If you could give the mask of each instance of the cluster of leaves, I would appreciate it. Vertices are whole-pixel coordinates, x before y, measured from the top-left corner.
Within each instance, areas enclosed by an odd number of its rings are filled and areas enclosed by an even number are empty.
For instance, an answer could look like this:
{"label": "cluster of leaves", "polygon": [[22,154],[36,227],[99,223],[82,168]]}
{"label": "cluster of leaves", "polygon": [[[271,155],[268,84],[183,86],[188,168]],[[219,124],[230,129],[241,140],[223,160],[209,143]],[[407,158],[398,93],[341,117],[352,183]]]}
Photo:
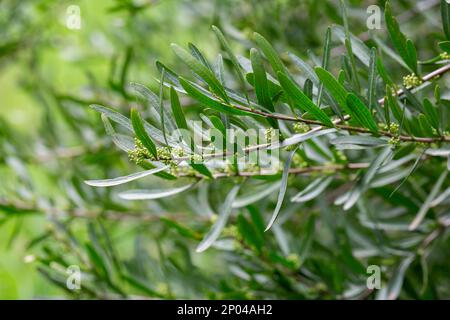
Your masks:
{"label": "cluster of leaves", "polygon": [[[338,11],[344,25],[327,28],[321,58],[309,51],[309,61],[293,53],[282,55],[262,35],[255,33],[251,42],[246,41],[247,57],[235,55],[230,42],[218,27],[212,28],[223,51],[211,63],[196,45],[189,44],[189,50],[172,44],[176,58],[195,75],[192,81],[176,72],[160,61],[156,64],[161,74],[158,95],[139,83],[127,86],[127,57],[123,65],[120,82],[110,82],[114,95],[91,106],[98,111],[111,141],[145,170],[108,180],[87,180],[95,175],[106,176],[130,167],[107,142],[89,153],[84,164],[100,161],[102,165],[87,173],[81,164],[69,196],[81,209],[98,200],[101,207],[94,210],[65,209],[68,218],[60,221],[49,203],[43,206],[54,220],[54,225],[45,235],[35,239],[30,246],[43,246],[38,258],[40,273],[75,297],[241,298],[448,298],[448,207],[450,195],[448,172],[450,168],[448,96],[439,88],[449,86],[439,77],[448,71],[449,3],[440,1],[444,32],[435,38],[434,57],[422,61],[415,45],[403,34],[388,2],[385,8],[385,23],[394,51],[373,33],[365,43],[351,32],[344,2]],[[264,172],[258,167],[240,166],[236,154],[220,162],[220,156],[203,159],[201,164],[180,160],[180,154],[198,150],[203,146],[187,146],[172,140],[168,133],[176,129],[199,130],[192,120],[201,120],[207,128],[245,130],[249,129],[280,130],[283,142],[272,147],[280,149],[281,165],[277,172]],[[67,290],[65,267],[79,265],[83,273],[82,290]],[[368,290],[366,267],[377,264],[382,269],[383,289],[379,291]],[[80,177],[92,186],[107,187],[138,183],[145,188],[118,193],[124,200],[152,200],[142,204],[128,203],[115,197],[115,188],[94,188],[81,184]],[[130,104],[137,95],[144,105],[135,104],[129,118],[106,106],[108,98]],[[98,128],[98,121],[68,113],[72,128]],[[86,100],[58,96],[63,100],[86,105]],[[36,207],[23,206],[20,212],[37,211]],[[319,8],[322,2],[312,1],[309,9]],[[240,152],[247,154],[258,148],[254,145]],[[90,220],[86,228],[77,215]],[[201,134],[206,141],[211,138],[205,129]],[[21,208],[4,206],[10,213]],[[132,242],[123,234],[136,235]]]}

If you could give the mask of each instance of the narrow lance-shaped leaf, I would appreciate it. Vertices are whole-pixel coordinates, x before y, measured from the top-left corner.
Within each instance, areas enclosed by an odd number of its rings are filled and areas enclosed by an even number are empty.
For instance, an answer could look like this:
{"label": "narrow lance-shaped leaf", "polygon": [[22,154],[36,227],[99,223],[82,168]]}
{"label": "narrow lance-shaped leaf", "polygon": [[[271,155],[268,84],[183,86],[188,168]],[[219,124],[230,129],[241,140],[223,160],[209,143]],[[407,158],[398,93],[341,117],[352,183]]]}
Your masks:
{"label": "narrow lance-shaped leaf", "polygon": [[326,126],[330,127],[334,127],[334,126],[330,118],[306,96],[296,84],[287,76],[279,71],[278,76],[280,82],[287,95],[291,97],[291,101],[298,107],[304,111],[311,113],[314,117]]}
{"label": "narrow lance-shaped leaf", "polygon": [[445,35],[447,40],[450,40],[450,3],[446,0],[441,0],[441,13],[443,28]]}
{"label": "narrow lance-shaped leaf", "polygon": [[257,33],[254,33],[254,37],[255,41],[266,57],[271,65],[273,70],[275,74],[282,73],[286,75],[287,71],[278,54],[276,51],[268,41],[261,35]]}
{"label": "narrow lance-shaped leaf", "polygon": [[316,180],[313,182],[302,191],[293,197],[291,198],[291,202],[306,202],[311,200],[315,198],[321,194],[328,186],[332,181],[333,180],[332,176],[327,178],[320,178]]}
{"label": "narrow lance-shaped leaf", "polygon": [[162,166],[164,167],[160,167],[149,170],[144,171],[131,174],[126,176],[109,179],[99,180],[89,180],[83,181],[87,184],[91,186],[100,187],[106,187],[115,186],[127,183],[147,176],[150,175],[160,172],[168,168],[167,166]]}
{"label": "narrow lance-shaped leaf", "polygon": [[345,0],[341,0],[341,4],[343,19],[346,38],[345,41],[345,45],[348,52],[348,58],[350,62],[351,79],[353,83],[353,85],[356,91],[359,91],[360,87],[360,85],[356,68],[356,64],[354,56],[351,38],[350,34],[348,21],[346,9]]}
{"label": "narrow lance-shaped leaf", "polygon": [[233,53],[231,48],[227,40],[219,28],[213,25],[212,29],[216,35],[216,36],[224,49],[227,53],[230,60],[238,76],[247,101],[250,105],[250,101],[247,92],[246,88],[246,84],[244,76],[242,72],[242,69],[240,64],[236,57]]}
{"label": "narrow lance-shaped leaf", "polygon": [[392,154],[391,147],[386,147],[372,162],[360,181],[355,186],[348,194],[348,196],[344,204],[344,210],[348,210],[353,207],[363,193],[369,188],[370,184],[382,165]]}
{"label": "narrow lance-shaped leaf", "polygon": [[399,25],[397,21],[393,15],[389,2],[386,2],[385,11],[385,18],[387,29],[395,48],[404,61],[408,66],[412,72],[417,73],[417,63],[416,50],[414,46],[411,41],[406,39],[405,35],[401,31]]}
{"label": "narrow lance-shaped leaf", "polygon": [[161,125],[163,135],[166,145],[170,145],[168,143],[166,131],[165,117],[164,106],[163,95],[163,91],[165,75],[165,70],[163,69],[161,73],[160,85],[159,98],[159,109],[160,113]]}
{"label": "narrow lance-shaped leaf", "polygon": [[347,95],[347,91],[342,84],[339,83],[330,72],[320,67],[315,67],[315,71],[320,80],[331,95],[337,102],[340,107],[348,114],[349,112],[346,101]]}
{"label": "narrow lance-shaped leaf", "polygon": [[423,103],[425,115],[430,124],[439,132],[440,128],[440,122],[438,113],[437,109],[436,109],[428,98],[425,98]]}
{"label": "narrow lance-shaped leaf", "polygon": [[376,70],[377,59],[376,54],[376,49],[372,48],[370,52],[369,74],[369,81],[368,86],[369,84],[368,93],[368,99],[370,111],[371,110],[375,109],[374,108],[379,112],[381,111],[378,106],[378,104],[375,97],[376,95],[376,79],[377,75]]}
{"label": "narrow lance-shaped leaf", "polygon": [[240,186],[236,184],[228,194],[222,206],[217,220],[210,231],[206,234],[204,238],[197,247],[196,250],[198,252],[202,252],[209,248],[217,239],[220,235],[221,232],[225,226],[232,212],[232,204],[238,193]]}
{"label": "narrow lance-shaped leaf", "polygon": [[313,98],[313,83],[310,79],[306,79],[303,90],[304,94],[308,97],[308,99],[312,100]]}
{"label": "narrow lance-shaped leaf", "polygon": [[133,128],[137,137],[148,151],[157,159],[158,157],[156,147],[154,143],[150,137],[148,135],[144,128],[143,122],[139,113],[136,109],[132,109],[131,112],[131,120]]}
{"label": "narrow lance-shaped leaf", "polygon": [[172,87],[170,89],[170,97],[171,107],[173,115],[174,115],[175,121],[179,129],[189,130],[188,129],[188,128],[185,116],[180,103],[176,90]]}
{"label": "narrow lance-shaped leaf", "polygon": [[350,114],[354,120],[356,120],[359,124],[375,133],[378,133],[378,128],[376,123],[372,115],[369,110],[361,101],[355,94],[349,93],[347,96],[347,104],[349,111],[350,109]]}
{"label": "narrow lance-shaped leaf", "polygon": [[[328,68],[329,61],[330,57],[330,55],[331,49],[330,51],[331,45],[331,29],[332,28],[328,27],[326,33],[322,62],[322,66],[326,71]],[[322,82],[319,87],[317,102],[318,107],[320,107],[322,102],[322,100],[323,90],[324,86]],[[311,82],[313,80],[307,79]]]}
{"label": "narrow lance-shaped leaf", "polygon": [[190,43],[189,42],[188,46],[191,51],[191,54],[196,58],[206,67],[211,70],[213,70],[212,69],[209,63],[202,53],[201,52],[194,44]]}
{"label": "narrow lance-shaped leaf", "polygon": [[237,198],[236,199],[233,203],[233,208],[240,208],[245,207],[260,200],[269,196],[273,193],[278,189],[280,188],[280,184],[281,183],[277,182],[269,186],[265,185],[260,189],[258,188],[259,189],[253,191],[249,194],[243,195]]}
{"label": "narrow lance-shaped leaf", "polygon": [[268,224],[265,230],[265,232],[269,230],[272,226],[278,216],[280,210],[282,205],[287,188],[289,172],[293,156],[294,156],[297,149],[296,147],[289,155],[288,158],[285,163],[283,170],[280,189],[277,202],[276,207]]}
{"label": "narrow lance-shaped leaf", "polygon": [[225,91],[225,90],[220,82],[215,76],[211,70],[206,67],[189,53],[186,50],[175,44],[171,44],[172,48],[176,55],[190,68],[206,82],[209,86],[211,90],[223,100],[229,104],[229,99]]}
{"label": "narrow lance-shaped leaf", "polygon": [[270,95],[269,88],[267,80],[267,75],[263,63],[261,56],[258,50],[253,47],[250,52],[251,61],[254,75],[254,84],[256,96],[259,104],[265,107],[271,111],[274,111],[274,107]]}
{"label": "narrow lance-shaped leaf", "polygon": [[425,201],[422,205],[419,211],[414,219],[409,226],[410,231],[414,230],[418,227],[425,217],[431,206],[431,204],[438,194],[444,182],[448,175],[448,171],[444,171],[440,176],[438,180],[427,197]]}
{"label": "narrow lance-shaped leaf", "polygon": [[186,80],[180,76],[180,83],[186,91],[188,95],[195,99],[200,103],[205,106],[213,109],[217,111],[229,114],[242,115],[252,115],[254,114],[244,111],[242,111],[225,104],[206,95],[196,88]]}
{"label": "narrow lance-shaped leaf", "polygon": [[165,190],[131,190],[120,193],[119,197],[126,200],[150,200],[163,198],[167,197],[172,196],[185,191],[192,187],[195,184],[193,183],[182,187]]}

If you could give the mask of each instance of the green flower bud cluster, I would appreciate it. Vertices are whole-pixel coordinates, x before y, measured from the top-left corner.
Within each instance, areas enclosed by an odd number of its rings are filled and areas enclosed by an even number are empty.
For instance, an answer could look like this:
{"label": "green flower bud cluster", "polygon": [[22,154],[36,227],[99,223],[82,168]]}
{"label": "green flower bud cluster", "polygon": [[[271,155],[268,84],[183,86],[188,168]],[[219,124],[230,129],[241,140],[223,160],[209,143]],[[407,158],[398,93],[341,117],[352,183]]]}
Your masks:
{"label": "green flower bud cluster", "polygon": [[340,161],[346,161],[347,159],[346,155],[345,154],[345,153],[340,150],[337,150],[335,154],[337,159]]}
{"label": "green flower bud cluster", "polygon": [[179,166],[178,164],[174,163],[172,163],[170,168],[170,172],[171,174],[176,176],[180,175],[187,176],[195,176],[196,174],[195,170],[191,167],[187,166]]}
{"label": "green flower bud cluster", "polygon": [[443,60],[449,60],[450,58],[450,54],[446,52],[444,52],[440,54],[440,58]]}
{"label": "green flower bud cluster", "polygon": [[250,164],[246,165],[244,170],[245,172],[258,173],[260,172],[260,167],[256,164]]}
{"label": "green flower bud cluster", "polygon": [[300,134],[305,133],[311,130],[310,126],[304,123],[299,122],[295,122],[293,126],[294,132]]}
{"label": "green flower bud cluster", "polygon": [[289,254],[287,257],[288,262],[289,262],[293,265],[293,269],[299,269],[301,265],[301,260],[298,254]]}
{"label": "green flower bud cluster", "polygon": [[403,78],[403,85],[408,89],[414,88],[422,84],[423,82],[423,80],[413,73],[404,77]]}
{"label": "green flower bud cluster", "polygon": [[129,160],[138,165],[140,165],[144,160],[153,158],[153,157],[148,150],[144,147],[142,143],[139,139],[135,138],[135,149],[128,151],[128,154]]}
{"label": "green flower bud cluster", "polygon": [[268,128],[265,132],[265,139],[267,143],[271,143],[272,141],[272,137],[274,133],[273,128]]}
{"label": "green flower bud cluster", "polygon": [[236,225],[231,225],[229,226],[224,228],[222,234],[224,235],[222,236],[234,238],[239,240],[240,239],[240,235],[239,233]]}
{"label": "green flower bud cluster", "polygon": [[397,146],[400,145],[401,141],[400,139],[396,137],[393,137],[389,139],[388,143],[393,146]]}
{"label": "green flower bud cluster", "polygon": [[390,123],[389,125],[387,124],[380,123],[379,126],[380,129],[386,131],[387,131],[393,134],[397,134],[399,131],[399,125],[396,123]]}
{"label": "green flower bud cluster", "polygon": [[165,165],[170,165],[174,164],[173,159],[175,156],[180,157],[184,156],[184,152],[182,148],[178,147],[174,148],[159,146],[156,148],[157,154],[157,159],[152,155],[142,143],[139,139],[135,138],[134,143],[135,141],[135,149],[128,151],[128,155],[130,160],[138,165],[142,164],[142,162],[146,160],[157,161],[155,160],[162,161]]}

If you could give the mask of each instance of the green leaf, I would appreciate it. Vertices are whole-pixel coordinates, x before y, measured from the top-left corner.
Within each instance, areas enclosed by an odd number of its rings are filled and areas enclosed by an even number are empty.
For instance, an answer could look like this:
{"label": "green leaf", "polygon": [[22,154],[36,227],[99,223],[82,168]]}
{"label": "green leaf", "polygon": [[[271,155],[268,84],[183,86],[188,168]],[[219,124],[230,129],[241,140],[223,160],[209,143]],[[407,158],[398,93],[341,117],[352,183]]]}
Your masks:
{"label": "green leaf", "polygon": [[306,79],[306,82],[305,80],[303,91],[307,98],[311,100],[313,99],[313,83],[310,79]]}
{"label": "green leaf", "polygon": [[172,87],[170,89],[170,99],[172,112],[174,116],[175,120],[176,123],[179,129],[189,130],[188,129],[188,128],[184,113],[183,112],[176,90]]}
{"label": "green leaf", "polygon": [[348,56],[347,57],[350,63],[350,67],[349,69],[351,72],[351,79],[355,90],[358,91],[360,90],[360,85],[357,72],[355,59],[354,56],[352,42],[350,34],[345,3],[345,0],[341,0],[341,4],[344,26],[346,39],[345,40],[345,46],[348,52]]}
{"label": "green leaf", "polygon": [[274,111],[274,107],[272,101],[267,80],[267,76],[266,71],[264,67],[261,55],[257,49],[252,48],[250,52],[251,61],[254,75],[254,84],[256,96],[259,104],[263,106],[271,111]]}
{"label": "green leaf", "polygon": [[314,233],[316,224],[316,219],[314,215],[311,215],[307,222],[304,234],[301,240],[299,252],[300,262],[302,264],[304,263],[309,253],[313,240]]}
{"label": "green leaf", "polygon": [[180,77],[179,81],[182,86],[186,91],[188,95],[195,99],[200,103],[205,106],[213,109],[219,112],[222,112],[227,114],[236,115],[254,115],[248,112],[239,110],[223,103],[204,94],[196,88],[188,81],[181,77]]}
{"label": "green leaf", "polygon": [[164,106],[163,93],[165,74],[165,70],[163,69],[161,73],[160,85],[159,96],[159,111],[161,122],[161,126],[164,139],[166,145],[169,145],[167,138],[166,132],[165,113]]}
{"label": "green leaf", "polygon": [[281,208],[287,188],[289,172],[293,156],[295,155],[297,148],[294,149],[289,155],[287,160],[285,162],[282,176],[280,189],[277,202],[276,207],[268,224],[265,230],[265,232],[269,230],[272,226],[276,219],[281,209]]}
{"label": "green leaf", "polygon": [[243,214],[239,214],[237,218],[237,225],[239,233],[241,234],[244,241],[249,245],[253,247],[259,252],[261,252],[261,250],[264,244],[264,239],[252,223],[251,223],[245,218]]}
{"label": "green leaf", "polygon": [[190,43],[188,43],[188,46],[191,52],[192,56],[193,56],[207,68],[212,71],[212,69],[209,63],[202,53],[201,52],[194,44]]}
{"label": "green leaf", "polygon": [[379,154],[372,162],[360,181],[349,193],[345,201],[343,209],[348,210],[353,207],[360,197],[370,186],[370,184],[380,169],[383,163],[392,155],[392,151],[390,145],[383,150]]}
{"label": "green leaf", "polygon": [[221,232],[225,226],[232,212],[232,204],[238,193],[240,186],[236,184],[228,194],[222,206],[217,220],[209,232],[205,236],[196,249],[196,252],[202,252],[209,248],[217,239],[220,235]]}
{"label": "green leaf", "polygon": [[319,121],[326,126],[330,127],[334,127],[334,126],[330,118],[306,96],[296,84],[287,76],[279,71],[278,76],[281,85],[285,91],[287,95],[291,97],[291,101],[298,107],[302,110],[310,113]]}
{"label": "green leaf", "polygon": [[214,127],[219,130],[222,134],[225,139],[226,137],[226,128],[224,124],[220,118],[216,116],[213,115],[209,117],[209,118]]}
{"label": "green leaf", "polygon": [[137,138],[139,139],[144,146],[155,158],[156,160],[158,157],[156,147],[154,143],[145,130],[144,127],[142,119],[139,113],[136,109],[132,109],[131,112],[131,120],[133,128]]}
{"label": "green leaf", "polygon": [[291,202],[301,203],[306,202],[312,200],[321,194],[328,186],[332,181],[334,177],[327,177],[323,178],[319,178],[317,179],[306,187],[303,191],[299,192],[298,194],[291,198]]}
{"label": "green leaf", "polygon": [[450,3],[446,0],[441,0],[441,15],[443,27],[444,32],[447,40],[450,40]]}
{"label": "green leaf", "polygon": [[88,243],[85,244],[86,251],[90,260],[94,265],[97,271],[101,276],[106,278],[108,282],[110,277],[110,273],[106,263],[100,253],[99,253],[95,250],[94,246]]}
{"label": "green leaf", "polygon": [[350,113],[348,109],[346,100],[347,96],[347,92],[345,88],[337,81],[331,73],[324,69],[320,67],[315,67],[315,71],[320,80],[324,85],[331,95],[337,102],[340,107],[348,114]]}
{"label": "green leaf", "polygon": [[414,219],[409,226],[409,230],[412,231],[416,229],[421,223],[425,217],[430,208],[432,201],[435,199],[439,192],[444,182],[448,175],[448,171],[446,169],[440,176],[436,183],[433,187],[431,191],[428,195],[425,201],[422,205],[419,211]]}
{"label": "green leaf", "polygon": [[120,125],[124,128],[133,133],[134,133],[134,131],[129,119],[116,111],[112,109],[99,105],[94,104],[89,106],[91,107],[91,108],[105,115],[114,122]]}
{"label": "green leaf", "polygon": [[[387,285],[386,291],[386,297],[382,297],[383,300],[396,300],[400,294],[401,290],[402,290],[403,284],[405,278],[405,274],[411,264],[414,260],[415,256],[411,255],[403,259],[399,266],[395,271],[393,275]],[[383,289],[379,294],[385,293]]]}
{"label": "green leaf", "polygon": [[377,58],[376,54],[376,50],[375,48],[371,48],[370,55],[369,69],[368,90],[368,98],[369,108],[371,111],[375,108],[379,113],[381,111],[376,100],[376,80],[377,76],[376,69]]}
{"label": "green leaf", "polygon": [[201,63],[188,52],[176,44],[172,44],[171,46],[176,55],[191,69],[205,81],[209,86],[212,91],[224,101],[229,104],[229,99],[226,93],[224,88],[220,82],[215,76],[213,72]]}
{"label": "green leaf", "polygon": [[[328,68],[330,58],[331,46],[331,29],[332,28],[328,27],[326,33],[322,61],[322,66],[326,71]],[[324,86],[322,82],[319,87],[317,102],[318,107],[320,108],[322,102],[323,90]],[[306,82],[305,83],[305,88],[307,83],[311,82],[311,95],[307,97],[311,98],[312,100],[312,80],[308,78]]]}
{"label": "green leaf", "polygon": [[426,116],[429,123],[439,132],[440,128],[440,123],[439,116],[437,108],[436,109],[428,98],[425,98],[423,103],[424,107],[425,116]]}
{"label": "green leaf", "polygon": [[213,179],[214,178],[212,174],[208,168],[204,164],[200,164],[192,163],[191,161],[190,165],[194,170],[200,173],[200,174],[205,176],[211,179]]}
{"label": "green leaf", "polygon": [[200,234],[199,234],[195,231],[181,224],[176,221],[169,218],[164,217],[160,217],[160,220],[164,222],[167,226],[175,230],[181,235],[184,237],[189,238],[195,240],[200,240],[201,238]]}
{"label": "green leaf", "polygon": [[243,89],[248,103],[250,104],[249,98],[246,89],[246,84],[244,76],[242,70],[241,66],[235,55],[234,55],[228,42],[223,34],[219,28],[213,25],[212,29],[216,35],[216,36],[224,49],[227,53],[230,60],[238,76],[241,83],[242,89]]}
{"label": "green leaf", "polygon": [[233,203],[233,208],[240,208],[245,207],[258,201],[264,198],[268,197],[280,188],[280,184],[281,183],[277,182],[273,184],[268,186],[267,184],[262,185],[261,187],[246,193],[246,194],[237,197]]}
{"label": "green leaf", "polygon": [[385,19],[388,31],[395,48],[403,60],[408,65],[412,72],[417,73],[417,57],[416,50],[412,42],[408,39],[406,39],[405,35],[401,31],[398,22],[392,14],[391,8],[389,2],[386,2],[385,11]]}
{"label": "green leaf", "polygon": [[442,50],[448,53],[450,53],[450,41],[442,41],[444,42],[439,42],[438,44],[441,49]]}
{"label": "green leaf", "polygon": [[165,190],[131,190],[120,193],[119,197],[126,200],[150,200],[159,199],[167,197],[172,196],[185,191],[191,188],[195,184],[193,183],[182,187]]}
{"label": "green leaf", "polygon": [[268,60],[275,74],[281,73],[287,75],[287,71],[278,54],[276,51],[268,41],[261,35],[255,32],[254,37],[255,41]]}
{"label": "green leaf", "polygon": [[127,183],[159,172],[164,170],[168,168],[168,166],[165,166],[161,167],[136,173],[121,177],[111,179],[99,180],[89,180],[83,181],[87,184],[91,186],[98,187],[106,187],[115,186]]}
{"label": "green leaf", "polygon": [[336,145],[343,144],[347,145],[348,144],[362,146],[363,148],[374,147],[384,146],[388,144],[388,141],[378,138],[370,136],[363,136],[352,135],[348,136],[341,136],[334,139],[330,141],[330,143]]}
{"label": "green leaf", "polygon": [[[351,43],[354,55],[367,67],[369,67],[370,63],[370,51],[366,44],[357,37],[354,35],[350,33],[350,35]],[[345,30],[342,26],[336,25],[334,26],[333,27],[333,34],[336,35],[339,40],[340,41],[345,45],[346,36],[346,32]]]}
{"label": "green leaf", "polygon": [[356,121],[362,126],[370,130],[375,133],[378,133],[378,127],[370,111],[361,101],[357,96],[350,92],[347,96],[347,102],[348,108],[350,112],[351,117]]}

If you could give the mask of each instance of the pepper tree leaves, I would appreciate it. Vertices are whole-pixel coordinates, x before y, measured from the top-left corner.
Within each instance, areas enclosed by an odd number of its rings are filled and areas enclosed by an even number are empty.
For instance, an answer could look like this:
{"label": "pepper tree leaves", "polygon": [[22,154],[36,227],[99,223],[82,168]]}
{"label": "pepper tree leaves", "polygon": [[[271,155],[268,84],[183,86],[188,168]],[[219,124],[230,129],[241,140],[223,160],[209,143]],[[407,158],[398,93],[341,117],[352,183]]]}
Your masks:
{"label": "pepper tree leaves", "polygon": [[264,67],[261,55],[257,49],[252,48],[250,52],[251,61],[253,70],[254,78],[254,84],[256,96],[259,104],[265,107],[271,111],[274,111],[274,107],[270,96],[269,85],[268,87],[267,76],[266,71]]}
{"label": "pepper tree leaves", "polygon": [[131,112],[131,122],[137,138],[139,139],[144,146],[155,158],[156,160],[158,157],[156,147],[153,141],[150,137],[145,130],[142,119],[139,113],[136,109],[132,109]]}
{"label": "pepper tree leaves", "polygon": [[251,113],[234,108],[215,99],[208,96],[202,92],[193,85],[187,80],[181,77],[180,76],[179,81],[182,86],[190,96],[194,98],[200,103],[205,106],[215,110],[221,112],[228,114],[237,115],[254,115]]}
{"label": "pepper tree leaves", "polygon": [[191,69],[205,81],[213,92],[224,101],[229,104],[229,99],[226,93],[224,88],[220,82],[215,76],[213,72],[204,65],[190,54],[186,50],[175,44],[171,44],[172,48],[176,55]]}
{"label": "pepper tree leaves", "polygon": [[371,164],[365,173],[362,178],[348,194],[345,200],[344,206],[344,210],[348,210],[353,207],[365,190],[369,189],[370,184],[382,165],[392,154],[392,150],[390,146],[389,146],[382,150],[379,154]]}
{"label": "pepper tree leaves", "polygon": [[217,239],[220,235],[221,232],[225,226],[232,212],[232,205],[235,199],[240,188],[240,185],[235,185],[228,194],[222,206],[217,220],[209,232],[205,236],[196,249],[197,252],[202,252],[209,248]]}
{"label": "pepper tree leaves", "polygon": [[265,230],[265,232],[269,230],[271,228],[277,217],[281,208],[287,188],[289,172],[293,156],[294,156],[297,149],[296,147],[290,154],[284,165],[280,189],[279,193],[276,207],[268,224]]}
{"label": "pepper tree leaves", "polygon": [[83,181],[87,184],[91,186],[100,187],[106,187],[115,186],[127,183],[147,176],[150,175],[160,172],[168,168],[168,166],[162,166],[164,167],[160,167],[149,170],[144,171],[131,174],[126,176],[109,179],[99,180],[89,180]]}
{"label": "pepper tree leaves", "polygon": [[282,73],[278,71],[278,77],[282,86],[286,93],[291,99],[292,103],[297,107],[312,114],[313,116],[323,124],[328,127],[334,127],[334,126],[330,118],[305,95],[301,90],[289,77]]}
{"label": "pepper tree leaves", "polygon": [[411,70],[412,72],[417,73],[417,53],[414,45],[411,40],[407,39],[405,35],[401,32],[399,24],[395,18],[392,13],[391,7],[389,2],[386,2],[385,11],[385,18],[387,29],[395,48],[401,57]]}
{"label": "pepper tree leaves", "polygon": [[159,199],[167,197],[172,196],[185,191],[191,188],[195,183],[191,183],[182,187],[169,189],[165,190],[131,190],[120,193],[119,197],[126,200],[150,200]]}
{"label": "pepper tree leaves", "polygon": [[225,37],[219,28],[213,25],[212,29],[216,35],[216,36],[224,49],[227,53],[230,60],[238,76],[245,94],[246,99],[248,103],[250,103],[248,95],[245,89],[246,88],[246,84],[242,71],[242,69],[236,57],[233,53],[229,44]]}
{"label": "pepper tree leaves", "polygon": [[375,133],[378,133],[378,127],[370,111],[355,94],[349,93],[346,99],[348,108],[353,119],[357,121],[361,125],[366,128]]}
{"label": "pepper tree leaves", "polygon": [[272,68],[276,75],[280,72],[286,75],[288,74],[287,70],[276,51],[272,46],[263,36],[258,33],[255,32],[254,35],[255,42],[256,42],[258,46],[264,54],[267,59],[272,67]]}
{"label": "pepper tree leaves", "polygon": [[425,217],[425,216],[429,210],[432,202],[436,197],[438,194],[444,182],[448,175],[448,171],[446,169],[440,176],[438,180],[432,189],[425,201],[422,205],[419,211],[414,219],[409,226],[409,230],[414,230],[418,227]]}
{"label": "pepper tree leaves", "polygon": [[447,40],[450,40],[450,3],[446,0],[441,0],[441,13],[443,28],[445,35]]}
{"label": "pepper tree leaves", "polygon": [[181,107],[179,99],[175,89],[172,86],[170,89],[170,97],[171,107],[173,115],[174,115],[175,121],[179,129],[183,129],[188,130],[188,128],[185,116],[183,111]]}

